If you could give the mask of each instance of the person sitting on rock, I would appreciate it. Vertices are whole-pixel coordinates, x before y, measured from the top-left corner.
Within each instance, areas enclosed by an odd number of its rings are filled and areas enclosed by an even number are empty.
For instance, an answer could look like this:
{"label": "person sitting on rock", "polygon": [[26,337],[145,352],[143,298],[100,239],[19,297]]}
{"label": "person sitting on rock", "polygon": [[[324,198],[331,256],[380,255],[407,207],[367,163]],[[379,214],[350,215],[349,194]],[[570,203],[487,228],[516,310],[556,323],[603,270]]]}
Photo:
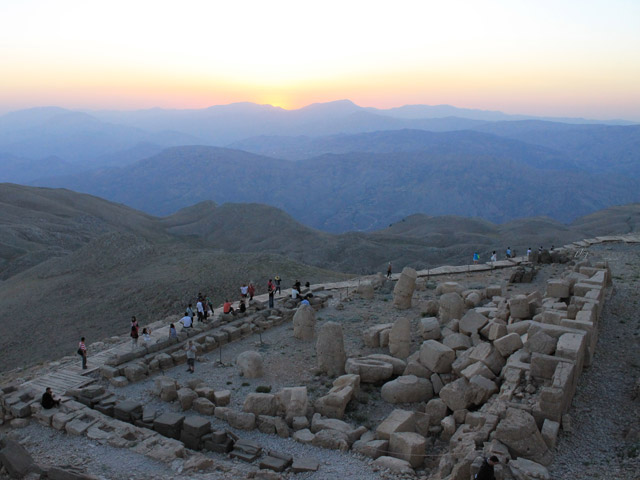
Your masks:
{"label": "person sitting on rock", "polygon": [[236,314],[235,311],[231,305],[231,301],[230,303],[228,299],[226,299],[224,304],[223,305],[223,313],[226,314],[231,314],[235,315]]}
{"label": "person sitting on rock", "polygon": [[178,338],[177,332],[175,327],[173,323],[171,323],[169,329],[169,338]]}
{"label": "person sitting on rock", "polygon": [[51,388],[48,386],[42,396],[41,404],[44,409],[50,409],[54,407],[59,407],[61,400],[59,399],[55,399]]}
{"label": "person sitting on rock", "polygon": [[238,309],[240,313],[244,313],[246,311],[246,307],[244,299],[239,302],[239,306]]}
{"label": "person sitting on rock", "polygon": [[192,328],[193,322],[192,318],[188,315],[185,314],[179,321],[183,326],[183,328]]}
{"label": "person sitting on rock", "polygon": [[481,467],[477,474],[475,476],[475,480],[495,480],[494,470],[494,466],[500,462],[497,456],[493,455],[488,459],[485,458]]}

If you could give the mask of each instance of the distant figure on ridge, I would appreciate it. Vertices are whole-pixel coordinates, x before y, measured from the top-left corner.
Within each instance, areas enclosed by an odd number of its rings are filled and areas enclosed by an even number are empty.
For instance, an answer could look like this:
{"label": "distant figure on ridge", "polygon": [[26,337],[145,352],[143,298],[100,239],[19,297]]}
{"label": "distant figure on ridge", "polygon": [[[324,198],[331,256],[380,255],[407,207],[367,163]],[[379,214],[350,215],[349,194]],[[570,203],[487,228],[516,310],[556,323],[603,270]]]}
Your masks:
{"label": "distant figure on ridge", "polygon": [[275,293],[280,293],[281,295],[281,280],[280,276],[276,275],[274,278],[275,280],[275,284],[276,288],[275,289]]}
{"label": "distant figure on ridge", "polygon": [[42,396],[41,404],[44,409],[50,409],[54,407],[59,407],[61,400],[59,399],[55,399],[52,391],[51,387],[47,387],[45,391]]}
{"label": "distant figure on ridge", "polygon": [[131,321],[130,336],[132,340],[131,349],[134,350],[137,346],[139,335],[139,329],[136,317],[132,315]]}
{"label": "distant figure on ridge", "polygon": [[530,260],[532,251],[531,247],[530,246],[527,250],[527,260]]}
{"label": "distant figure on ridge", "polygon": [[507,248],[506,253],[506,257],[507,259],[511,258],[512,253],[511,250],[510,246],[508,247]]}
{"label": "distant figure on ridge", "polygon": [[252,282],[250,282],[248,288],[249,301],[253,300],[255,293],[255,287]]}
{"label": "distant figure on ridge", "polygon": [[392,264],[390,261],[387,268],[387,272],[386,277],[389,278],[391,277],[392,271]]}
{"label": "distant figure on ridge", "polygon": [[193,321],[195,315],[193,310],[192,308],[192,304],[190,303],[185,311],[185,315],[188,315],[191,319]]}
{"label": "distant figure on ridge", "polygon": [[170,339],[174,338],[176,339],[178,338],[177,331],[173,323],[171,323],[169,329],[169,337]]}
{"label": "distant figure on ridge", "polygon": [[77,353],[82,356],[82,369],[87,369],[87,349],[85,343],[85,337],[81,337],[81,339],[79,343],[79,347]]}
{"label": "distant figure on ridge", "polygon": [[495,250],[494,250],[491,255],[490,260],[492,263],[497,261],[497,254]]}
{"label": "distant figure on ridge", "polygon": [[270,309],[274,308],[274,295],[275,287],[272,281],[272,279],[269,279],[267,287],[268,293],[269,303],[269,307]]}
{"label": "distant figure on ridge", "polygon": [[146,348],[147,347],[151,344],[151,336],[150,338],[151,329],[145,328],[143,328],[142,333],[142,337]]}
{"label": "distant figure on ridge", "polygon": [[243,300],[247,298],[248,294],[248,289],[249,287],[245,284],[243,284],[240,288],[241,293],[241,297]]}
{"label": "distant figure on ridge", "polygon": [[473,255],[473,262],[474,264],[478,264],[479,260],[479,255],[476,251]]}

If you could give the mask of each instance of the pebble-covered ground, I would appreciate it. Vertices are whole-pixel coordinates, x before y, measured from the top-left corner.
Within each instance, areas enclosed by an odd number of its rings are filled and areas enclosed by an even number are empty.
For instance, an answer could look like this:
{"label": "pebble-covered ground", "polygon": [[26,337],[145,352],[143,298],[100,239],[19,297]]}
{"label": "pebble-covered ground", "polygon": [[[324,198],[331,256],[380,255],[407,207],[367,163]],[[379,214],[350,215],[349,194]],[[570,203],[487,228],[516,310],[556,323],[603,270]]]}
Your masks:
{"label": "pebble-covered ground", "polygon": [[600,256],[609,262],[612,272],[614,289],[604,308],[594,363],[584,371],[580,379],[570,412],[572,427],[572,433],[561,433],[551,470],[553,478],[562,479],[577,478],[583,479],[640,480],[640,398],[633,398],[634,385],[640,374],[640,245],[611,244],[590,248],[593,256]]}
{"label": "pebble-covered ground", "polygon": [[[633,384],[640,373],[639,345],[640,335],[640,319],[637,314],[640,282],[640,246],[608,245],[591,248],[594,255],[601,255],[611,263],[615,288],[605,308],[597,352],[593,365],[583,373],[571,411],[573,431],[561,435],[551,471],[554,478],[640,479],[638,401],[632,399]],[[240,410],[245,397],[260,386],[269,387],[273,393],[284,387],[306,385],[312,400],[325,394],[331,386],[331,378],[313,373],[316,363],[314,342],[302,342],[292,337],[292,327],[289,323],[241,340],[199,357],[195,374],[189,374],[184,364],[163,372],[184,386],[189,379],[198,378],[216,390],[227,389],[232,392],[232,408]],[[38,461],[53,464],[72,464],[103,479],[246,478],[256,473],[257,467],[213,453],[203,452],[215,461],[219,469],[201,473],[187,473],[182,470],[183,461],[179,460],[169,465],[123,450],[100,445],[85,438],[66,435],[31,422],[28,427],[11,432],[26,441],[25,445]],[[391,284],[377,292],[373,302],[343,293],[336,294],[328,307],[317,313],[318,325],[330,320],[342,323],[348,357],[383,351],[366,348],[362,341],[362,331],[372,325],[391,322],[405,315],[414,320],[420,316],[417,309],[401,312],[392,307]],[[350,453],[321,449],[271,435],[255,432],[234,431],[240,436],[256,441],[265,448],[314,458],[320,462],[319,472],[284,476],[301,480],[368,479],[399,478],[373,467],[371,460]],[[357,399],[350,403],[345,420],[352,424],[374,428],[395,406],[382,402],[378,388],[364,385]],[[163,411],[178,411],[179,404],[162,402],[153,392],[153,378],[117,389],[102,381],[121,398],[133,399]],[[247,379],[240,376],[234,362],[238,354],[247,350],[255,350],[263,354],[265,375],[258,379]],[[438,282],[453,280],[469,287],[484,286],[505,281],[511,270],[489,272],[434,278]],[[553,265],[542,268],[533,283],[509,286],[510,294],[528,293],[536,289],[543,291],[546,280],[563,272],[564,266]],[[426,479],[445,445],[437,441],[430,449],[426,468],[417,473]],[[435,290],[427,289],[415,293],[417,300],[434,298]],[[227,423],[211,417],[213,427],[231,429]],[[417,337],[412,351],[419,349]]]}

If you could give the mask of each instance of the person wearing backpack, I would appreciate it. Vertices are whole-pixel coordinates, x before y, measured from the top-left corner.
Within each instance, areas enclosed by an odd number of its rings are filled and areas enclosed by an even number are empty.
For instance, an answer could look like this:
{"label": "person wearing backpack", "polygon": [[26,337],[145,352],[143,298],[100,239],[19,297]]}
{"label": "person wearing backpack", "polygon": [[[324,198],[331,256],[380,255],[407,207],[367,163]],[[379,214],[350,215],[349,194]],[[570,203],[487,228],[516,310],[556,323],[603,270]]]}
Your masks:
{"label": "person wearing backpack", "polygon": [[135,316],[132,316],[131,323],[131,327],[130,334],[132,341],[132,352],[137,346],[139,336],[138,329],[138,325],[137,320]]}

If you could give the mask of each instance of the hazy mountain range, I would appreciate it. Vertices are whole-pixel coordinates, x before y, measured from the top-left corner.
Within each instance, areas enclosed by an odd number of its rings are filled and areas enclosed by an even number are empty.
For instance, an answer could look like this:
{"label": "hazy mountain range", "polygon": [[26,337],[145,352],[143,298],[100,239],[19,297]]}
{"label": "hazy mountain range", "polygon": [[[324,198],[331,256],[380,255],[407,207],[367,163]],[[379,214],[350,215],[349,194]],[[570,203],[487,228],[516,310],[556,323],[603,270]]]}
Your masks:
{"label": "hazy mountain range", "polygon": [[496,222],[541,215],[566,222],[607,206],[640,201],[640,125],[598,125],[582,119],[563,119],[574,123],[553,122],[445,106],[409,106],[385,110],[360,107],[348,101],[338,101],[290,111],[270,106],[244,103],[197,110],[149,110],[129,112],[75,112],[53,107],[14,112],[0,117],[0,181],[65,188],[97,195],[157,215],[166,215],[200,201],[265,203],[283,209],[305,225],[332,232],[379,229],[411,214],[478,216]]}

